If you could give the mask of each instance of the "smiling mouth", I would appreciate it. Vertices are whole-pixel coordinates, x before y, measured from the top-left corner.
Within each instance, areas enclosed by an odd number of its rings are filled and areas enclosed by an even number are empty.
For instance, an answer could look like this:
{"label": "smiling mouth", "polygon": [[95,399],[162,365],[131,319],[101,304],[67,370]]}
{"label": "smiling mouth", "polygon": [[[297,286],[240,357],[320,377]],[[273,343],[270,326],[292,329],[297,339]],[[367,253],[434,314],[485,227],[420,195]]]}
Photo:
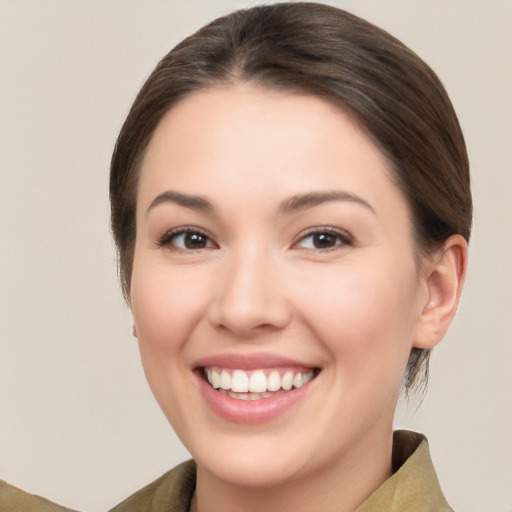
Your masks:
{"label": "smiling mouth", "polygon": [[216,367],[202,367],[202,378],[213,388],[222,394],[231,398],[241,400],[258,400],[265,399],[297,389],[314,379],[319,373],[319,369],[302,369],[298,370],[288,369],[284,370],[274,369],[264,369],[247,371],[240,369],[232,369]]}

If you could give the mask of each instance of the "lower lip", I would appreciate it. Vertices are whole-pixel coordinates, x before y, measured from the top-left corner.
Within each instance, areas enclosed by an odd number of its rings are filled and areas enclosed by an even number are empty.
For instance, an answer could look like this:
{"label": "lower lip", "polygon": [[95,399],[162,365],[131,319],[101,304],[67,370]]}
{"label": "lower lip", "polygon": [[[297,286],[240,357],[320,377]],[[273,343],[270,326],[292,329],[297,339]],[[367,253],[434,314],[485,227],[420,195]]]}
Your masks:
{"label": "lower lip", "polygon": [[266,422],[274,419],[280,416],[304,397],[313,381],[311,381],[298,388],[270,397],[257,400],[247,400],[235,399],[225,395],[216,390],[204,380],[200,374],[196,374],[199,384],[200,390],[207,403],[216,414],[225,420],[236,423],[247,424],[254,424]]}

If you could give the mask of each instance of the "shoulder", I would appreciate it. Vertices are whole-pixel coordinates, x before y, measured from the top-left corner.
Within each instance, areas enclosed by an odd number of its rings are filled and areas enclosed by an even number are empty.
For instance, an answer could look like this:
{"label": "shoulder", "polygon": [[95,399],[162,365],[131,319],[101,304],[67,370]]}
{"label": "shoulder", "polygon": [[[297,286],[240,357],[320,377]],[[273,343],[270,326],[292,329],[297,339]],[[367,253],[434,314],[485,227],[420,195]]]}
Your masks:
{"label": "shoulder", "polygon": [[196,467],[194,461],[190,460],[179,465],[156,480],[138,491],[113,508],[110,512],[188,512],[192,496],[195,490],[196,472]]}
{"label": "shoulder", "polygon": [[394,474],[384,483],[358,508],[356,512],[386,512],[390,510],[398,512],[404,512],[412,510],[416,512],[453,512],[443,494],[432,463],[426,437],[418,433],[402,430],[394,433],[393,450],[393,460]]}
{"label": "shoulder", "polygon": [[73,512],[72,510],[53,503],[42,497],[27,493],[0,480],[0,512]]}

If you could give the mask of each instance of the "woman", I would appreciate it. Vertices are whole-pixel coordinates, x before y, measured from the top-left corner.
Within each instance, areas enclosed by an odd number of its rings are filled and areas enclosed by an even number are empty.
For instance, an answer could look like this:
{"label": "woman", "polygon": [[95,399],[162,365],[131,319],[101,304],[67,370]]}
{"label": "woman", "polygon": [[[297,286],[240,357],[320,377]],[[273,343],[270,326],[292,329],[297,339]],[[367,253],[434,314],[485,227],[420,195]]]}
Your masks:
{"label": "woman", "polygon": [[156,510],[228,511],[233,510],[451,510],[441,492],[422,435],[391,430],[394,411],[403,382],[406,391],[425,382],[430,350],[441,340],[455,313],[465,276],[471,215],[468,163],[463,137],[450,101],[435,74],[419,58],[390,35],[345,11],[318,4],[299,3],[257,7],[218,19],[182,42],[161,61],[140,91],[120,133],[111,164],[112,229],[119,252],[123,291],[132,311],[146,377],[161,408],[195,460],[178,467],[115,507],[113,511]]}

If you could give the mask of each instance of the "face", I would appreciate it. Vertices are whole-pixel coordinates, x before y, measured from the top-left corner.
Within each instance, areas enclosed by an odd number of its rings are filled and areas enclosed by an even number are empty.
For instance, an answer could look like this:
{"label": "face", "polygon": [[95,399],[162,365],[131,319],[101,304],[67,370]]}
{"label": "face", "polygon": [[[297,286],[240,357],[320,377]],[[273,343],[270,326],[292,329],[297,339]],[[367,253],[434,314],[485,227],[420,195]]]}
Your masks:
{"label": "face", "polygon": [[137,232],[131,289],[131,301],[144,369],[153,392],[167,418],[198,463],[199,469],[215,478],[238,485],[268,486],[328,472],[378,443],[390,440],[393,414],[419,315],[428,297],[419,266],[406,199],[392,181],[390,166],[375,144],[347,114],[323,100],[310,96],[286,94],[242,84],[230,88],[205,90],[192,95],[173,108],[158,125],[142,164],[137,203]]}

